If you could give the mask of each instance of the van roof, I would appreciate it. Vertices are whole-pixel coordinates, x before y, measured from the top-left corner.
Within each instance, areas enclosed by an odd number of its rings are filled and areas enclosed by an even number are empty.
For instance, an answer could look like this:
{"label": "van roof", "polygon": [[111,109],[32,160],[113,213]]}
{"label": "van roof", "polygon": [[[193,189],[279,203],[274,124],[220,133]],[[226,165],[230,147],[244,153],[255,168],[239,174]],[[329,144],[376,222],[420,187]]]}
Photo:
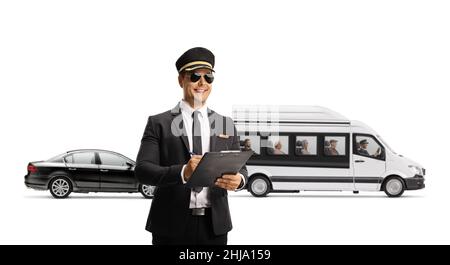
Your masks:
{"label": "van roof", "polygon": [[322,106],[315,106],[279,105],[233,105],[232,115],[233,119],[236,123],[243,122],[276,123],[309,123],[316,124],[314,123],[325,124],[350,124],[350,120],[338,113]]}

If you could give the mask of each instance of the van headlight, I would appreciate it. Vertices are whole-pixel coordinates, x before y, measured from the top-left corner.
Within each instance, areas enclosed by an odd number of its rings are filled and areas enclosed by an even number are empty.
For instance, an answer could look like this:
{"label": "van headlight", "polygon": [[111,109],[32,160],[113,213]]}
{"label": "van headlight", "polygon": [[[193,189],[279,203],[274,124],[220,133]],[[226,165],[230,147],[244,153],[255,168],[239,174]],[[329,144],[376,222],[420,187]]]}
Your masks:
{"label": "van headlight", "polygon": [[416,175],[422,175],[422,171],[420,167],[415,166],[411,165],[408,166],[412,172]]}

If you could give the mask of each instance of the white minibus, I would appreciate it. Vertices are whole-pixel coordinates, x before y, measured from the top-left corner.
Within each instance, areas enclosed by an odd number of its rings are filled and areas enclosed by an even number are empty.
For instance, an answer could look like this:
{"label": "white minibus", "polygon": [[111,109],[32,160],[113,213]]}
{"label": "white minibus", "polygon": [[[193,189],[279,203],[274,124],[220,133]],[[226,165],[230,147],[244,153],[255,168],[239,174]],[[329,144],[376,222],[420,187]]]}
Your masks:
{"label": "white minibus", "polygon": [[415,190],[425,188],[424,181],[425,169],[417,163],[393,151],[380,136],[378,133],[362,122],[350,120],[339,114],[327,108],[316,106],[233,106],[233,119],[240,137],[241,150],[252,150],[254,154],[247,163],[249,180],[247,184],[247,188],[251,194],[257,197],[262,197],[272,192],[327,191],[352,191],[356,194],[360,191],[383,191],[390,197],[397,197],[402,195],[405,190]]}

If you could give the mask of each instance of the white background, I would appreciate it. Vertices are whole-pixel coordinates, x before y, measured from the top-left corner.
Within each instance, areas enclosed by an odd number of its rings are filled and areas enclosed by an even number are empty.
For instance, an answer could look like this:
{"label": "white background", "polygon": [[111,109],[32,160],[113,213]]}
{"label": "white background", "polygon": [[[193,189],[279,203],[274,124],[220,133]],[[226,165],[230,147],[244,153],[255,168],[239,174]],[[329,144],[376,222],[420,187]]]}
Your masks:
{"label": "white background", "polygon": [[359,244],[404,243],[409,244],[450,243],[449,180],[448,151],[449,147],[448,102],[450,63],[450,7],[447,1],[223,1],[81,1],[1,1],[0,6],[0,103],[1,127],[0,244],[149,244],[152,236],[143,230],[151,201],[142,199],[139,194],[73,194],[68,200],[53,200],[49,193],[26,189],[23,180],[28,162],[45,159],[68,150],[82,148],[105,148],[135,158],[148,115],[159,113],[173,107],[183,94],[177,83],[175,60],[187,49],[197,46],[207,47],[216,54],[216,78],[208,105],[223,115],[230,115],[232,104],[323,105],[352,119],[361,120],[377,130],[396,151],[421,163],[427,169],[426,190],[406,192],[400,199],[389,199],[382,192],[354,195],[350,193],[308,192],[297,194],[276,194],[259,200],[244,192],[229,195],[234,229],[229,235],[229,244]]}

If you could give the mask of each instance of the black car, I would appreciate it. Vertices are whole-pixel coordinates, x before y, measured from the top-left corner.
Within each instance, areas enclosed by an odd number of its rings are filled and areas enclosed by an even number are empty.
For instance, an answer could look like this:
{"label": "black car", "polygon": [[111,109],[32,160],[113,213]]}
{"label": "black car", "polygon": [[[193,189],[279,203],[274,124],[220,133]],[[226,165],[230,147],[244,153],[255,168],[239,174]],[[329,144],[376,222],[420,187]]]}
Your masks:
{"label": "black car", "polygon": [[54,198],[67,198],[72,191],[85,193],[90,192],[141,192],[145,198],[152,198],[155,187],[138,183],[134,175],[135,162],[132,160],[118,153],[106,150],[92,149],[81,149],[67,152],[44,161],[30,162],[27,167],[28,174],[25,177],[25,185],[30,188],[42,190],[49,189]]}

